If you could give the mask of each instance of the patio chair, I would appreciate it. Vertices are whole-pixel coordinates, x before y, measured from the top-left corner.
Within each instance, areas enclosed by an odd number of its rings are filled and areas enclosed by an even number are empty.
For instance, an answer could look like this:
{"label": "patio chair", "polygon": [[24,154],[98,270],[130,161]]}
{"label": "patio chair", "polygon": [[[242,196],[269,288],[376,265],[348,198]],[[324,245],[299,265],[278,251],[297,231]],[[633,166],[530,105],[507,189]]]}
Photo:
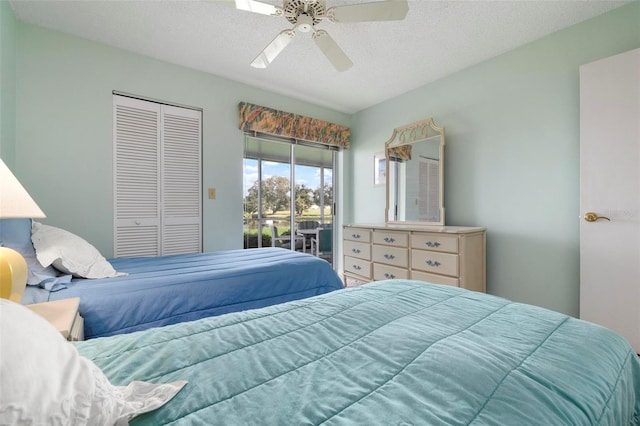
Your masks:
{"label": "patio chair", "polygon": [[318,257],[322,258],[330,262],[331,262],[332,258],[332,249],[333,245],[332,242],[333,228],[317,228],[315,236],[311,238],[311,253]]}
{"label": "patio chair", "polygon": [[[279,235],[277,227],[274,225],[269,225],[271,234],[272,247],[281,247],[287,249],[291,249],[291,235]],[[304,242],[302,238],[296,236],[295,241],[295,250],[303,250]]]}

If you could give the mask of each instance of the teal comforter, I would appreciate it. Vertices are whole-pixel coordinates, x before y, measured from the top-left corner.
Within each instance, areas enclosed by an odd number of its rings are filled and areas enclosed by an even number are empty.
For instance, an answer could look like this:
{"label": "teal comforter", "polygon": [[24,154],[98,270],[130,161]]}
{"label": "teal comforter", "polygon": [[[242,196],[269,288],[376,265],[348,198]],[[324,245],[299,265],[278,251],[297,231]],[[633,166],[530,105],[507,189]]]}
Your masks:
{"label": "teal comforter", "polygon": [[160,409],[132,420],[134,425],[182,424],[187,425],[334,425],[640,425],[640,362],[627,341],[610,330],[554,312],[456,288],[403,280],[392,280],[346,289],[302,300],[129,334],[78,342],[79,353],[92,359],[117,386],[136,380],[167,382],[184,379],[190,382],[173,400]]}

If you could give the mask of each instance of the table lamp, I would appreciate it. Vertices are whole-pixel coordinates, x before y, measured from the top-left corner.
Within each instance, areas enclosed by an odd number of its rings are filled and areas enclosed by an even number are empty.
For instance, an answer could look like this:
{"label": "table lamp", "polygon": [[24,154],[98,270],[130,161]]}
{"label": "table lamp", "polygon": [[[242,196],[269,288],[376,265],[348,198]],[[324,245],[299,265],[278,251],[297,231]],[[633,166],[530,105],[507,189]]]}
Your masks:
{"label": "table lamp", "polygon": [[[17,179],[0,158],[0,219],[7,218],[45,218],[44,214]],[[19,303],[26,286],[27,278],[27,263],[20,253],[8,247],[0,247],[0,297]]]}

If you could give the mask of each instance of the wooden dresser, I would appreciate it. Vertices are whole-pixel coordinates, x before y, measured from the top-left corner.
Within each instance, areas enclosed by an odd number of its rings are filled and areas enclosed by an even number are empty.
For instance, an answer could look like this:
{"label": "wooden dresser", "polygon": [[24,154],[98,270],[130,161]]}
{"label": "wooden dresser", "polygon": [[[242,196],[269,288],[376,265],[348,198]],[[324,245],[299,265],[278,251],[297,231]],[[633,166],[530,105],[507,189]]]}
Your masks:
{"label": "wooden dresser", "polygon": [[484,228],[478,227],[430,226],[391,224],[374,225],[370,224],[354,225],[350,224],[343,227],[343,263],[345,282],[348,286],[360,283],[396,278],[411,279],[456,286],[475,291],[486,292],[485,252],[486,232]]}

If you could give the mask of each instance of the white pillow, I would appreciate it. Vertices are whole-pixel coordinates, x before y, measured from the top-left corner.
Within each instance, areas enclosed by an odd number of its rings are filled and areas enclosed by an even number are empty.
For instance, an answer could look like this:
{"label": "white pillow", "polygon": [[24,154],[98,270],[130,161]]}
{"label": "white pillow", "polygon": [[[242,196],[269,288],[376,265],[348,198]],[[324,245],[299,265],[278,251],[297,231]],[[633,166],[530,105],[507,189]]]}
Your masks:
{"label": "white pillow", "polygon": [[57,269],[65,273],[84,278],[105,278],[126,275],[125,273],[117,273],[112,266],[100,253],[95,247],[80,237],[65,230],[33,221],[31,237],[38,261],[45,267],[52,265]]}
{"label": "white pillow", "polygon": [[143,382],[133,382],[125,387],[113,386],[99,368],[90,360],[81,356],[73,345],[65,340],[62,336],[48,321],[21,305],[0,298],[0,334],[2,342],[0,346],[0,423],[4,424],[123,425],[136,416],[159,408],[176,395],[187,382],[181,381],[165,384],[155,384]]}

